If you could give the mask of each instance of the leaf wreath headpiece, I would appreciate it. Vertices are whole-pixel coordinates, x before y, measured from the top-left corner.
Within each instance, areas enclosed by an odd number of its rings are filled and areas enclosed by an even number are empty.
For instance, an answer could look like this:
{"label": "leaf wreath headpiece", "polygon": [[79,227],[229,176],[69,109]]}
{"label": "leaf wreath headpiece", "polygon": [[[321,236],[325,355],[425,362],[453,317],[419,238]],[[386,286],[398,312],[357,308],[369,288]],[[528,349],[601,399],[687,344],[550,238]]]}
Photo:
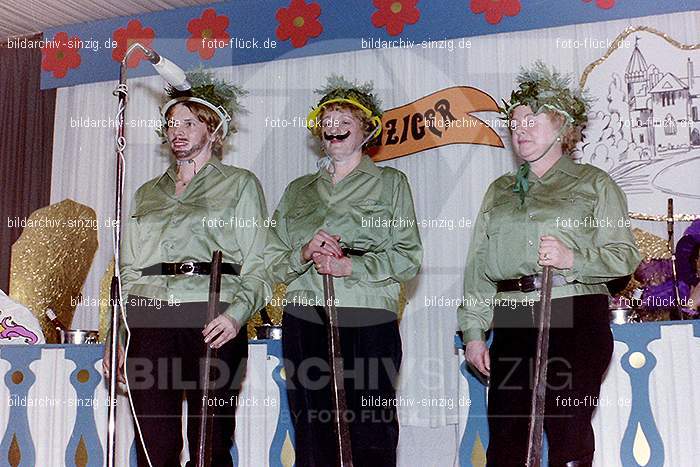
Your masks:
{"label": "leaf wreath headpiece", "polygon": [[521,69],[516,81],[519,89],[512,91],[509,102],[503,101],[503,107],[499,107],[499,111],[504,115],[504,119],[509,120],[513,109],[520,105],[528,105],[535,114],[548,110],[559,113],[564,116],[567,122],[574,126],[583,126],[587,120],[587,115],[593,99],[586,92],[579,89],[572,91],[570,88],[571,76],[562,74],[553,69],[548,68],[542,61],[536,61],[531,69]]}
{"label": "leaf wreath headpiece", "polygon": [[216,78],[213,72],[200,67],[185,73],[191,89],[184,91],[180,91],[171,86],[165,87],[166,97],[170,99],[160,108],[164,120],[169,109],[174,105],[181,102],[196,102],[209,108],[219,117],[223,140],[229,132],[234,134],[237,130],[232,119],[234,115],[245,111],[238,99],[248,93],[241,87]]}
{"label": "leaf wreath headpiece", "polygon": [[320,100],[316,107],[312,109],[307,118],[307,126],[315,136],[319,136],[320,132],[320,116],[325,106],[335,103],[342,103],[351,105],[361,110],[371,121],[374,125],[375,131],[368,144],[374,142],[381,131],[381,118],[382,114],[381,105],[381,101],[373,94],[373,83],[371,82],[360,84],[356,82],[349,82],[341,76],[333,74],[327,78],[327,82],[325,86],[314,91],[323,96]]}

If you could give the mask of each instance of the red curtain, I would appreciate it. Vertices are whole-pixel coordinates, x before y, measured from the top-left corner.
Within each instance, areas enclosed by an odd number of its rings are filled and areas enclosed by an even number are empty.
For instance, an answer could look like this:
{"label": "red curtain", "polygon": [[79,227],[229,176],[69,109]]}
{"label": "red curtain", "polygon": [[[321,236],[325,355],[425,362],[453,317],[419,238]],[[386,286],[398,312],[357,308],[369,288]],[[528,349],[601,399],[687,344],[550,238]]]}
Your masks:
{"label": "red curtain", "polygon": [[[36,209],[48,205],[50,201],[52,155],[55,97],[55,90],[40,91],[41,51],[34,48],[19,49],[7,47],[5,40],[0,47],[0,289],[9,292],[10,247],[23,231],[15,223],[16,218],[23,219]],[[38,40],[41,34],[31,38]]]}

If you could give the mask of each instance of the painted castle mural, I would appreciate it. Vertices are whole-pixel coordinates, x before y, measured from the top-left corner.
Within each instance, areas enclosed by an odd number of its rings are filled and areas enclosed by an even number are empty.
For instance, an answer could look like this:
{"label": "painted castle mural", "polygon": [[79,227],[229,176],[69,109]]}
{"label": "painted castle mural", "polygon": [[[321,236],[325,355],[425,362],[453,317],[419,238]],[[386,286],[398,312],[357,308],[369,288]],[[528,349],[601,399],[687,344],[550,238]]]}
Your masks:
{"label": "painted castle mural", "polygon": [[637,38],[634,50],[628,64],[624,77],[627,90],[632,142],[654,147],[657,154],[672,152],[687,152],[693,147],[700,147],[700,76],[695,76],[694,64],[690,57],[687,58],[687,73],[685,77],[679,77],[670,72],[664,72],[655,65],[647,63],[639,47]]}
{"label": "painted castle mural", "polygon": [[588,74],[585,85],[596,100],[589,116],[589,122],[583,133],[584,137],[574,153],[574,157],[597,166],[607,171],[627,194],[630,210],[660,214],[664,212],[667,198],[673,197],[676,202],[677,212],[700,212],[700,49],[680,45],[662,33],[643,30],[631,32],[621,39],[629,46],[617,48]]}

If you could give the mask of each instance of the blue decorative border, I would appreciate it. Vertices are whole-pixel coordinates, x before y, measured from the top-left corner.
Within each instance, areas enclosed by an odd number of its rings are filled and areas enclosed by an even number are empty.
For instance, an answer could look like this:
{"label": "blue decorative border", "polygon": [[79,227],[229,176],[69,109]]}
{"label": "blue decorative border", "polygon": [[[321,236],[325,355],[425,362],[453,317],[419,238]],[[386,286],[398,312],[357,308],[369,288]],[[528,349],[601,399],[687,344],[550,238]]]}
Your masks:
{"label": "blue decorative border", "polygon": [[[65,348],[65,358],[75,363],[76,367],[70,376],[70,381],[76,392],[76,401],[82,401],[76,403],[76,416],[73,431],[66,449],[65,456],[66,465],[74,465],[76,451],[81,439],[88,454],[88,467],[102,467],[104,461],[103,448],[100,442],[95,417],[95,406],[85,404],[89,399],[99,404],[105,402],[96,400],[95,391],[98,385],[102,383],[102,375],[96,371],[94,366],[97,361],[102,359],[102,352],[93,345],[72,345]],[[80,380],[87,374],[87,378],[84,382]]]}
{"label": "blue decorative border", "polygon": [[[10,392],[9,398],[27,399],[29,390],[36,380],[36,376],[30,369],[31,363],[41,358],[42,346],[19,346],[11,345],[0,347],[0,358],[9,362],[12,366],[5,375],[4,382]],[[28,419],[27,404],[20,403],[11,405],[8,422],[0,447],[0,453],[8,453],[14,437],[19,448],[21,457],[19,467],[35,467],[35,460],[36,454],[33,441],[29,427]],[[13,377],[18,371],[22,375],[20,381],[13,381]],[[7,462],[8,458],[3,458],[2,463]]]}
{"label": "blue decorative border", "polygon": [[[632,392],[632,401],[630,414],[620,448],[620,461],[624,467],[640,467],[634,457],[634,441],[638,425],[643,431],[650,449],[650,459],[645,466],[663,466],[665,459],[664,444],[655,422],[651,408],[649,389],[650,375],[656,364],[656,358],[648,349],[649,343],[661,338],[661,326],[692,325],[694,337],[700,337],[700,320],[692,321],[673,321],[640,323],[611,326],[615,341],[628,345],[628,350],[621,358],[622,369],[629,375]],[[466,370],[465,363],[460,361],[460,373],[466,378],[469,385],[472,402],[469,419],[459,449],[460,466],[464,467],[471,466],[471,450],[476,434],[475,430],[481,430],[483,425],[487,425],[486,416],[486,400],[481,401],[471,396],[480,394],[479,385],[484,386],[478,379]],[[640,353],[643,359],[635,358],[637,368],[631,365],[630,355]],[[461,349],[463,344],[460,338],[455,336],[455,347]],[[545,438],[543,465],[546,465],[547,446]],[[488,441],[488,436],[482,436],[482,440]],[[471,421],[472,415],[478,419]]]}
{"label": "blue decorative border", "polygon": [[[81,63],[78,68],[68,70],[66,77],[57,78],[47,71],[42,72],[41,88],[45,89],[118,79],[119,65],[112,58],[112,49],[103,46],[117,28],[125,28],[129,20],[138,18],[144,27],[151,27],[155,32],[154,49],[186,69],[202,64],[198,54],[187,50],[186,39],[191,36],[186,26],[190,20],[199,17],[206,8],[214,8],[217,14],[229,16],[229,25],[227,31],[231,37],[243,39],[256,39],[262,44],[267,38],[276,41],[276,48],[219,48],[212,58],[204,62],[205,67],[219,67],[358,50],[364,49],[362,39],[414,41],[418,46],[423,41],[432,41],[596,22],[677,12],[684,12],[700,9],[697,0],[660,1],[656,0],[617,0],[611,9],[603,9],[597,6],[595,0],[588,2],[581,0],[521,0],[521,11],[515,16],[505,16],[496,24],[487,23],[484,14],[474,14],[470,8],[471,1],[420,0],[417,5],[421,16],[415,24],[406,24],[400,35],[390,36],[385,28],[376,28],[370,19],[377,9],[371,0],[350,0],[346,1],[316,0],[322,9],[318,19],[324,29],[318,37],[312,38],[303,47],[294,48],[289,40],[283,41],[278,39],[275,32],[279,24],[276,18],[277,9],[289,7],[290,0],[263,1],[257,0],[236,0],[195,7],[191,7],[73,25],[44,31],[45,40],[53,39],[57,32],[66,31],[69,38],[77,36],[83,41],[96,40],[100,49],[94,52],[92,48],[80,49]],[[128,70],[131,77],[153,75],[156,71],[143,60],[138,67]]]}

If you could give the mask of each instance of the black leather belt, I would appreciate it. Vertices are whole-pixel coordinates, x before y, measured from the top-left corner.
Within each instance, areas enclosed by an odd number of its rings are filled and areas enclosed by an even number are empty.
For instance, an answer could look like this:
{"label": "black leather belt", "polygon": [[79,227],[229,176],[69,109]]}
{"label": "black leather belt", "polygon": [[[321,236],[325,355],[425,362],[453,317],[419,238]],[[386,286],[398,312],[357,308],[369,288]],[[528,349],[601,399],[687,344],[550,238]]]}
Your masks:
{"label": "black leather belt", "polygon": [[[211,272],[211,263],[207,262],[183,262],[181,263],[161,263],[153,265],[141,270],[143,276],[158,275],[209,275]],[[241,265],[230,263],[222,263],[221,268],[221,274],[240,275]]]}
{"label": "black leather belt", "polygon": [[[542,274],[536,274],[534,275],[524,276],[518,279],[497,281],[497,292],[507,292],[518,291],[526,293],[541,289],[542,283]],[[555,287],[570,284],[566,281],[565,277],[559,274],[554,274],[552,277],[552,286]],[[577,283],[577,281],[573,281],[572,283]]]}
{"label": "black leather belt", "polygon": [[346,256],[362,256],[368,252],[361,250],[349,248],[342,248],[343,254]]}

